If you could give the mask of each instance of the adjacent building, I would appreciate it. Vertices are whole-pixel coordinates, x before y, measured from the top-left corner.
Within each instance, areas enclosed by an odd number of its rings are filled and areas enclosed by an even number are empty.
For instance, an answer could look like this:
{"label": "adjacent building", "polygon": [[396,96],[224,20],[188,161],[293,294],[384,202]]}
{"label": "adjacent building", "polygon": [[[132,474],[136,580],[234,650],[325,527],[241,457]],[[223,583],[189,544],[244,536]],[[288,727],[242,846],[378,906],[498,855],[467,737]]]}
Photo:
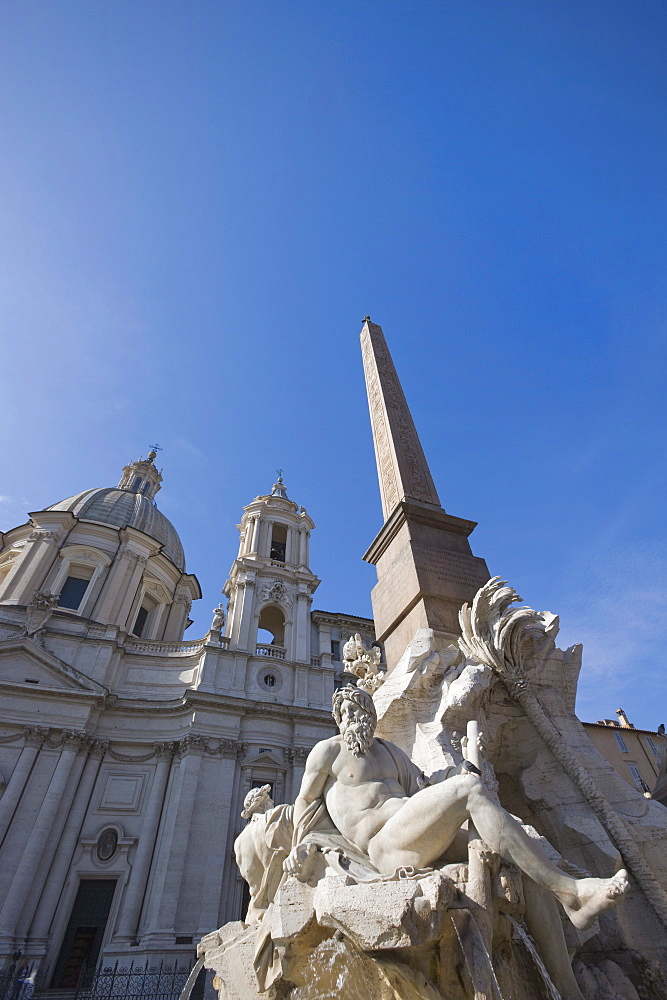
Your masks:
{"label": "adjacent building", "polygon": [[664,733],[635,728],[621,708],[616,711],[617,719],[604,719],[594,723],[583,723],[585,729],[594,746],[613,766],[617,773],[629,783],[646,794],[653,792],[656,787],[667,742]]}
{"label": "adjacent building", "polygon": [[125,467],[117,487],[91,489],[30,515],[28,522],[0,535],[0,789],[0,965],[28,963],[37,969],[38,987],[63,990],[75,987],[83,966],[190,961],[199,937],[242,913],[244,887],[232,856],[244,796],[252,786],[270,783],[276,802],[295,796],[310,747],[334,731],[330,698],[340,678],[342,644],[353,631],[373,642],[372,620],[311,609],[319,580],[310,567],[309,544],[314,522],[289,496],[281,479],[242,511],[238,554],[224,588],[229,609],[216,608],[210,631],[202,638],[184,639],[192,602],[202,597],[196,577],[188,573],[179,534],[154,503],[162,480],[154,453]]}

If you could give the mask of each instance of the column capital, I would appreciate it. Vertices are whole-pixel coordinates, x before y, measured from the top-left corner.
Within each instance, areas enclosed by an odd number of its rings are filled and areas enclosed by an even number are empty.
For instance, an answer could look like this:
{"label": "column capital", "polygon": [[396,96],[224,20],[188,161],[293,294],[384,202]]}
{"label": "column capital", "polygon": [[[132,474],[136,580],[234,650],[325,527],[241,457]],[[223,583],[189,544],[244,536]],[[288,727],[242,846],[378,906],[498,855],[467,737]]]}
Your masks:
{"label": "column capital", "polygon": [[153,744],[154,754],[158,761],[170,761],[174,754],[174,744],[171,742],[158,742]]}
{"label": "column capital", "polygon": [[312,748],[302,747],[292,747],[283,749],[284,757],[292,764],[300,767],[304,766],[308,756],[310,753]]}
{"label": "column capital", "polygon": [[36,748],[40,748],[45,741],[48,735],[48,729],[42,727],[32,726],[24,726],[23,733],[25,742],[25,746]]}
{"label": "column capital", "polygon": [[101,760],[107,752],[109,747],[109,741],[96,738],[91,738],[89,748],[89,753],[90,757]]}
{"label": "column capital", "polygon": [[248,743],[241,743],[237,740],[221,740],[215,753],[219,753],[221,757],[225,757],[231,760],[244,758]]}
{"label": "column capital", "polygon": [[131,563],[138,566],[146,566],[148,561],[147,557],[140,554],[129,548],[126,548],[122,555]]}
{"label": "column capital", "polygon": [[207,746],[205,738],[200,734],[190,733],[177,742],[177,752],[181,758],[190,754],[196,754],[201,756],[207,752]]}
{"label": "column capital", "polygon": [[75,731],[62,729],[59,744],[62,750],[71,750],[76,752],[87,751],[90,745],[91,737],[83,731]]}
{"label": "column capital", "polygon": [[59,530],[37,528],[30,532],[27,540],[30,542],[45,542],[50,544],[54,544],[58,541],[60,534]]}

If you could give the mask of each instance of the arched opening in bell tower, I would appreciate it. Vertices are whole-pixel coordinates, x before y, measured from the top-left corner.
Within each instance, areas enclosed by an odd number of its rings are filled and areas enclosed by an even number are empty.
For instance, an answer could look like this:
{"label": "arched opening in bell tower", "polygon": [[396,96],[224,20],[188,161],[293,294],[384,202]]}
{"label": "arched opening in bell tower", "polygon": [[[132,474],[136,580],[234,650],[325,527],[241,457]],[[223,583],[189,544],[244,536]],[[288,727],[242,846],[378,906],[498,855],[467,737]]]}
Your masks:
{"label": "arched opening in bell tower", "polygon": [[285,636],[285,618],[281,610],[276,605],[270,605],[262,609],[259,618],[257,640],[258,644],[268,644],[283,647]]}
{"label": "arched opening in bell tower", "polygon": [[286,526],[275,522],[272,527],[272,534],[270,552],[270,557],[272,561],[281,562],[285,562],[286,556],[287,530]]}

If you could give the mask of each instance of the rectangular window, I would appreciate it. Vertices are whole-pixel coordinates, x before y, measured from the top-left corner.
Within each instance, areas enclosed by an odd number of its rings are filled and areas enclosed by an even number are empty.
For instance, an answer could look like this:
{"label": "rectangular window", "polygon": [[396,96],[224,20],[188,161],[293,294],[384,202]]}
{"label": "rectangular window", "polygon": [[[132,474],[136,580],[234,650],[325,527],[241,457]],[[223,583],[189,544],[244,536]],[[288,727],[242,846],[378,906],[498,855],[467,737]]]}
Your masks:
{"label": "rectangular window", "polygon": [[76,610],[79,608],[89,584],[90,580],[76,576],[70,575],[67,578],[59,596],[59,606],[65,608]]}
{"label": "rectangular window", "polygon": [[334,660],[339,661],[340,659],[340,640],[331,640],[331,655]]}
{"label": "rectangular window", "polygon": [[137,614],[132,632],[137,637],[141,637],[143,633],[149,613],[149,609],[142,605]]}
{"label": "rectangular window", "polygon": [[653,754],[657,757],[661,757],[660,751],[651,737],[646,737],[646,741]]}
{"label": "rectangular window", "polygon": [[628,768],[633,778],[635,783],[642,792],[646,792],[650,791],[647,784],[643,779],[637,767],[633,765],[628,765]]}
{"label": "rectangular window", "polygon": [[628,748],[621,734],[617,732],[614,735],[621,751],[625,753],[629,752]]}

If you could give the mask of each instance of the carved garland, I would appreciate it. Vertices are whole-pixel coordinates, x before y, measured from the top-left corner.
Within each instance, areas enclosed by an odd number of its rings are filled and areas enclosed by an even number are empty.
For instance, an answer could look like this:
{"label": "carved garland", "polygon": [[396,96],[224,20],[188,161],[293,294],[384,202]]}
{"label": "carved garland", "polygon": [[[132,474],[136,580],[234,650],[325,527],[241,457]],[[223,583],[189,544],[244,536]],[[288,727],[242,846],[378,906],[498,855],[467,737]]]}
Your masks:
{"label": "carved garland", "polygon": [[247,743],[231,739],[220,739],[211,741],[199,734],[190,734],[180,740],[154,743],[150,751],[140,755],[125,754],[113,749],[109,743],[83,731],[61,730],[59,737],[51,738],[47,728],[26,726],[22,732],[6,736],[0,736],[0,744],[15,742],[24,738],[26,746],[54,750],[59,748],[86,751],[95,756],[102,756],[106,754],[114,760],[125,763],[144,763],[155,758],[163,759],[178,756],[191,752],[228,758],[242,758],[247,751]]}

